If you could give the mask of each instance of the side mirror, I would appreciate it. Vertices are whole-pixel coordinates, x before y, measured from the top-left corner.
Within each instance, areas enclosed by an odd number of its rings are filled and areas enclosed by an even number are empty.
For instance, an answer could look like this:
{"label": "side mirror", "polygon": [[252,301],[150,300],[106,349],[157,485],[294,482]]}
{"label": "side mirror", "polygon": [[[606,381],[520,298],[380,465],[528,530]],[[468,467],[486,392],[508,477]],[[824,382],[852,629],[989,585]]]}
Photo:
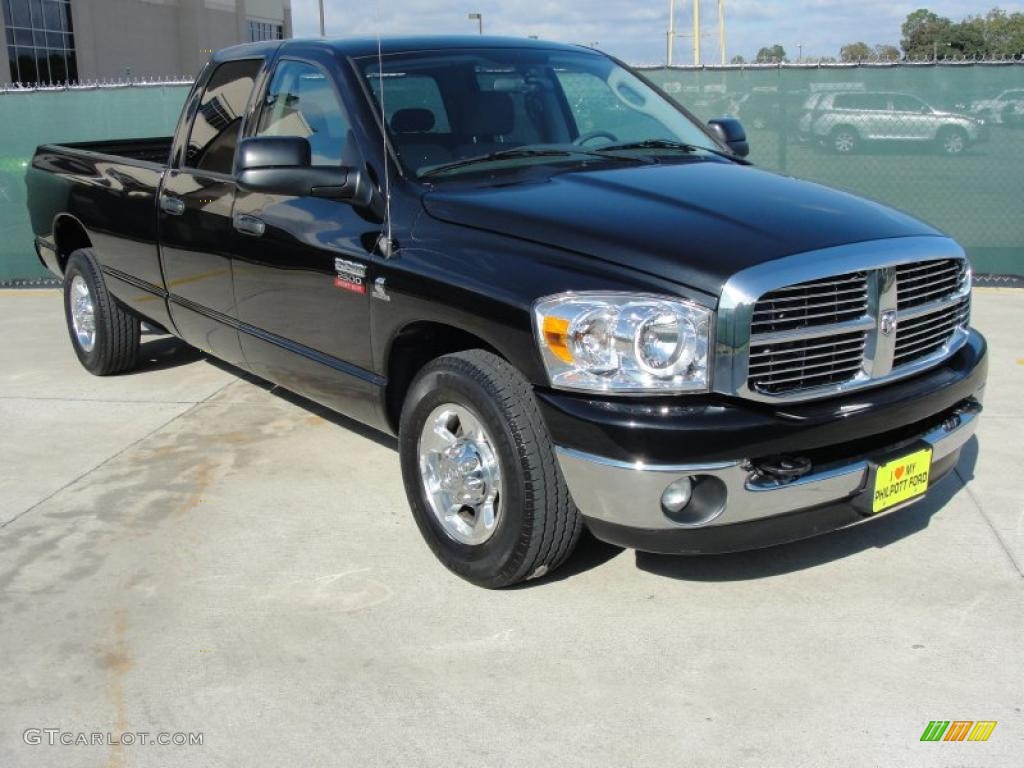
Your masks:
{"label": "side mirror", "polygon": [[249,191],[300,197],[310,196],[336,199],[369,208],[373,200],[373,188],[363,173],[357,169],[338,166],[311,166],[311,146],[305,137],[266,136],[244,139],[239,146],[237,165],[237,180],[240,187]]}
{"label": "side mirror", "polygon": [[749,145],[745,131],[740,121],[734,118],[722,117],[708,121],[708,126],[717,137],[735,154],[740,157],[745,157],[750,153]]}

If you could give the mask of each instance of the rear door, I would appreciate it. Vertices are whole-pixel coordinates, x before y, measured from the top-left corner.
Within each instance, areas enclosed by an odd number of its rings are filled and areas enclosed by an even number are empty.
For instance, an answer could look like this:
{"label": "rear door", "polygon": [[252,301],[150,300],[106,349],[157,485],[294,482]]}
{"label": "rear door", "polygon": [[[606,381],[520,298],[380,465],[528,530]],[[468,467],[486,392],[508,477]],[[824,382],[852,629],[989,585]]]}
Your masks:
{"label": "rear door", "polygon": [[890,99],[890,104],[894,126],[893,138],[903,138],[911,140],[925,140],[934,138],[941,121],[933,115],[931,108],[921,100],[913,96],[902,94],[893,94]]}
{"label": "rear door", "polygon": [[181,150],[172,161],[159,197],[158,212],[162,261],[172,318],[184,340],[238,366],[244,364],[237,332],[237,318],[231,274],[231,247],[233,240],[232,210],[236,191],[233,168],[237,144],[264,59],[247,59],[218,63],[203,88],[195,93],[189,108],[192,118],[187,137],[178,137]]}
{"label": "rear door", "polygon": [[[380,221],[371,221],[345,202],[323,198],[255,193],[240,189],[234,207],[234,277],[243,350],[250,368],[257,374],[323,402],[333,402],[347,382],[357,388],[374,379],[369,327],[371,253],[381,233]],[[341,94],[330,72],[335,63],[311,52],[308,58],[281,58],[277,63],[254,120],[256,136],[300,136],[310,141],[313,165],[363,166]]]}

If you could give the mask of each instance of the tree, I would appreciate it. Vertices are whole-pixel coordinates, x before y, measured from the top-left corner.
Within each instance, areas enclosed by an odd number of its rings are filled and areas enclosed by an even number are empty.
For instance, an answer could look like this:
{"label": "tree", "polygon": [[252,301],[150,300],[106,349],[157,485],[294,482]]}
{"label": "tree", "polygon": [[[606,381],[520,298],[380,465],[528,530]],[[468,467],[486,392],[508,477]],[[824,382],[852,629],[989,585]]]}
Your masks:
{"label": "tree", "polygon": [[842,46],[840,50],[840,60],[844,62],[855,62],[868,60],[872,58],[873,53],[871,48],[866,42],[856,42]]}
{"label": "tree", "polygon": [[901,46],[907,57],[912,59],[931,58],[939,50],[944,51],[948,46],[951,30],[953,22],[949,19],[938,15],[926,9],[918,9],[908,15],[901,28],[902,34]]}
{"label": "tree", "polygon": [[1003,9],[995,8],[984,16],[969,16],[958,22],[940,16],[926,9],[919,9],[908,15],[902,27],[903,38],[900,45],[909,58],[944,58],[950,55],[963,56],[970,58],[987,58],[1024,55],[1024,13],[1006,13]]}
{"label": "tree", "polygon": [[1008,14],[1003,10],[996,8],[989,12],[985,18],[987,52],[989,56],[1001,57],[1008,56],[1024,56],[1024,13],[1018,13]]}
{"label": "tree", "polygon": [[901,55],[899,48],[895,46],[886,44],[875,45],[874,52],[875,57],[880,61],[897,61],[900,59]]}
{"label": "tree", "polygon": [[731,64],[737,64],[741,65],[746,63],[745,58],[741,55],[737,55],[731,58]]}
{"label": "tree", "polygon": [[788,61],[785,50],[781,44],[776,44],[770,47],[762,47],[758,52],[756,58],[756,62],[761,63],[775,63]]}

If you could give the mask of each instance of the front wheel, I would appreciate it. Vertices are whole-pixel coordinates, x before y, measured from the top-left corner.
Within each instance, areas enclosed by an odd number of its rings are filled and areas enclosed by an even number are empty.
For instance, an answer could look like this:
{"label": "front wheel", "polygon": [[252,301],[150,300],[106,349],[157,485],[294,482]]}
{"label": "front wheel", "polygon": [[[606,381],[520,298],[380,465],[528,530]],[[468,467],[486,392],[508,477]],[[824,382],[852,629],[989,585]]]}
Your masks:
{"label": "front wheel", "polygon": [[95,375],[103,376],[127,371],[135,367],[139,356],[141,331],[139,319],[122,308],[107,291],[100,269],[90,249],[78,249],[71,254],[64,276],[64,303],[68,330],[74,350],[83,367]]}
{"label": "front wheel", "polygon": [[547,574],[562,564],[575,548],[582,531],[582,520],[569,494],[528,380],[504,360],[480,349],[440,357],[425,367],[412,384],[403,407],[399,431],[400,455],[405,489],[417,526],[439,560],[454,573],[479,586],[498,588]]}

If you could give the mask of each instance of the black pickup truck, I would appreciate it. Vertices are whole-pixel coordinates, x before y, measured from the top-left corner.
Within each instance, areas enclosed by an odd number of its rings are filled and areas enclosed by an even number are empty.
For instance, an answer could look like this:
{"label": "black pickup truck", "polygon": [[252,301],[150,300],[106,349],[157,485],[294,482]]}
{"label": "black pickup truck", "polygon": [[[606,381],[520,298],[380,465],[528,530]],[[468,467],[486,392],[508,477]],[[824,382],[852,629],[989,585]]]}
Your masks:
{"label": "black pickup truck", "polygon": [[704,125],[637,73],[602,52],[534,40],[471,38],[261,42],[223,50],[207,64],[189,95],[174,137],[38,147],[27,178],[36,249],[43,264],[64,280],[66,319],[75,352],[87,370],[103,376],[132,368],[140,351],[140,320],[363,423],[398,436],[406,492],[417,524],[441,562],[473,583],[496,588],[543,575],[565,562],[586,526],[599,539],[648,551],[689,554],[734,551],[797,539],[859,523],[919,499],[952,469],[976,426],[987,369],[985,341],[969,326],[971,270],[962,248],[929,226],[880,204],[752,167],[741,125],[727,118]]}

